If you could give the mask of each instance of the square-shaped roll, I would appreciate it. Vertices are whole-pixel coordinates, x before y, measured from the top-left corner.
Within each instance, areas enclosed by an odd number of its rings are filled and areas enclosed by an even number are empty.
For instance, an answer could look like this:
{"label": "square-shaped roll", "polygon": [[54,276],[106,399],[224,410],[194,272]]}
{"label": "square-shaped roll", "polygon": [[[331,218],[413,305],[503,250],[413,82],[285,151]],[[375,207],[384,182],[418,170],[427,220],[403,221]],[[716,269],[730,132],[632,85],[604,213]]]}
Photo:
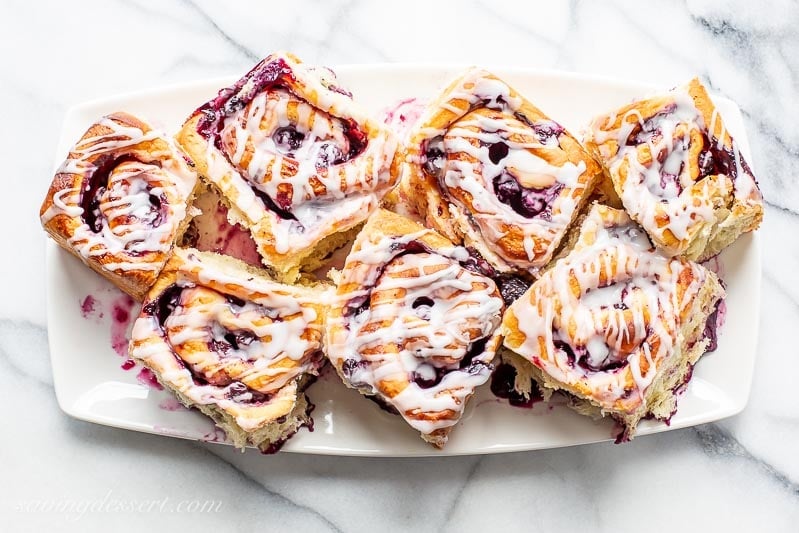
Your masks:
{"label": "square-shaped roll", "polygon": [[438,447],[444,446],[453,427],[460,420],[467,402],[476,388],[487,381],[493,368],[492,362],[500,340],[497,332],[504,304],[496,284],[477,270],[476,263],[464,248],[455,246],[439,234],[399,215],[381,209],[371,217],[358,236],[337,280],[337,290],[331,306],[327,331],[328,356],[345,384],[395,411],[427,441]]}
{"label": "square-shaped roll", "polygon": [[577,410],[587,414],[613,417],[624,428],[619,438],[625,440],[632,436],[639,421],[648,416],[666,420],[675,412],[678,392],[691,376],[693,366],[705,351],[709,341],[708,327],[715,327],[715,311],[725,292],[716,275],[701,265],[684,259],[666,257],[654,249],[642,229],[622,211],[595,204],[584,221],[574,249],[539,278],[506,312],[501,329],[505,347],[521,357],[502,359],[517,366],[525,361],[518,375],[532,375],[541,386],[566,393]]}
{"label": "square-shaped roll", "polygon": [[187,205],[195,190],[197,178],[188,161],[171,139],[142,120],[126,113],[119,112],[103,117],[89,127],[57,171],[40,210],[40,216],[43,227],[57,243],[137,300],[141,300],[153,284],[169,258],[174,244],[186,222]]}
{"label": "square-shaped roll", "polygon": [[635,102],[594,119],[587,133],[586,143],[607,166],[616,191],[626,210],[646,231],[654,243],[668,255],[679,255],[702,261],[717,254],[743,234],[759,227],[763,214],[763,198],[753,174],[704,87],[696,78],[687,84],[665,93]]}
{"label": "square-shaped roll", "polygon": [[266,452],[274,452],[301,427],[309,423],[311,406],[302,392],[318,373],[324,361],[322,343],[325,312],[323,289],[287,285],[271,281],[264,271],[232,258],[192,249],[178,249],[147,296],[131,334],[130,356],[153,371],[160,382],[188,407],[194,407],[213,419],[237,447],[255,446]]}
{"label": "square-shaped roll", "polygon": [[217,97],[194,112],[177,136],[179,142],[195,161],[199,171],[218,191],[227,204],[230,221],[249,229],[271,274],[281,281],[294,282],[303,271],[313,271],[331,251],[351,240],[360,224],[377,208],[381,199],[396,183],[389,170],[396,148],[396,139],[387,127],[371,118],[353,102],[351,94],[340,87],[329,69],[307,67],[291,54],[277,53],[267,57],[231,87],[222,89]]}
{"label": "square-shaped roll", "polygon": [[456,79],[430,104],[410,132],[405,148],[395,160],[394,172],[401,175],[400,196],[416,210],[428,226],[437,230],[455,243],[477,251],[499,272],[535,275],[549,262],[562,239],[602,175],[600,165],[587,153],[570,133],[499,78],[483,70],[472,68]]}

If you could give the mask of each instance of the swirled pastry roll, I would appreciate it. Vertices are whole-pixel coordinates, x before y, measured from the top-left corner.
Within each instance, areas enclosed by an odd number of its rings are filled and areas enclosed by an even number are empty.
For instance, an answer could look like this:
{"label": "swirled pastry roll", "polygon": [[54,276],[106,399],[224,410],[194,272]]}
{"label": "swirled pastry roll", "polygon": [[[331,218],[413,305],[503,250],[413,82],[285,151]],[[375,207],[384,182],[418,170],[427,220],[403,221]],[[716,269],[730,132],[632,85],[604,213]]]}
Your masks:
{"label": "swirled pastry roll", "polygon": [[464,248],[456,246],[433,231],[397,214],[380,209],[369,221],[358,236],[341,272],[328,323],[327,337],[328,356],[346,385],[393,408],[427,441],[440,448],[446,443],[448,435],[463,413],[464,407],[476,388],[488,380],[499,338],[496,332],[504,305],[497,286],[491,279],[475,271],[474,261]]}
{"label": "swirled pastry roll", "polygon": [[592,120],[585,143],[597,153],[609,170],[615,188],[626,210],[646,231],[654,243],[669,255],[681,255],[691,259],[705,260],[715,255],[744,233],[755,229],[761,224],[763,213],[763,199],[751,169],[743,157],[702,84],[696,79],[667,93],[633,103]]}
{"label": "swirled pastry roll", "polygon": [[197,177],[188,162],[169,137],[134,116],[120,112],[103,117],[91,126],[71,150],[67,158],[57,171],[40,211],[41,222],[44,228],[57,243],[136,299],[141,300],[153,284],[170,256],[174,243],[186,221],[187,204],[197,184]]}
{"label": "swirled pastry roll", "polygon": [[526,294],[511,305],[504,317],[501,332],[505,337],[503,345],[532,364],[533,375],[542,386],[568,393],[579,411],[611,416],[623,426],[622,440],[631,436],[640,419],[647,416],[668,419],[676,409],[676,392],[690,377],[692,368],[707,346],[705,326],[725,293],[716,275],[702,266],[686,260],[666,257],[654,250],[642,229],[622,211],[595,204],[583,223],[575,249],[533,284]]}
{"label": "swirled pastry roll", "polygon": [[216,98],[200,107],[186,122],[176,138],[194,159],[200,173],[210,181],[229,205],[229,218],[250,230],[267,267],[274,276],[286,282],[295,282],[301,269],[310,271],[318,267],[326,255],[352,238],[359,225],[376,209],[381,198],[396,184],[389,170],[396,148],[396,139],[387,127],[367,116],[352,100],[351,94],[341,88],[331,70],[307,67],[291,54],[276,53],[263,60],[233,86],[220,91]]}
{"label": "swirled pastry roll", "polygon": [[410,202],[426,223],[456,243],[477,251],[500,272],[517,272],[535,274],[550,261],[562,238],[584,204],[601,174],[601,167],[560,124],[554,121],[496,76],[479,69],[471,69],[454,81],[430,105],[412,130],[405,149],[395,160],[394,172],[401,175],[401,197]]}
{"label": "swirled pastry roll", "polygon": [[130,356],[154,371],[160,383],[170,390],[188,407],[195,407],[215,421],[239,447],[252,445],[269,452],[277,451],[284,441],[309,422],[311,406],[303,392],[324,361],[322,347],[325,310],[321,290],[277,283],[266,278],[264,272],[235,259],[192,249],[178,249],[149,293],[132,331]]}

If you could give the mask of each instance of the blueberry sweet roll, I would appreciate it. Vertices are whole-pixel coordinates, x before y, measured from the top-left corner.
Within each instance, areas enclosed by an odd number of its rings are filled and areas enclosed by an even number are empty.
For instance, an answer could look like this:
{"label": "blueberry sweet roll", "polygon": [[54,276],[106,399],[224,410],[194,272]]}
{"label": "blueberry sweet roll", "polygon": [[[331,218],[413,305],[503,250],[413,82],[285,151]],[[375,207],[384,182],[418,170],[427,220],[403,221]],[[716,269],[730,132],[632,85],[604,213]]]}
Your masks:
{"label": "blueberry sweet roll", "polygon": [[303,271],[313,271],[329,253],[353,237],[359,225],[378,207],[381,198],[396,184],[389,170],[396,148],[396,139],[387,127],[369,117],[353,102],[351,94],[340,87],[329,69],[307,67],[291,54],[277,53],[266,58],[235,84],[220,91],[218,96],[195,111],[178,134],[178,140],[196,162],[200,172],[217,189],[228,206],[230,220],[249,229],[270,272],[279,280],[293,283]]}
{"label": "blueberry sweet roll", "polygon": [[499,340],[497,332],[504,304],[496,284],[476,270],[474,261],[464,248],[456,246],[435,232],[397,214],[380,209],[367,223],[357,238],[340,274],[328,324],[328,356],[345,383],[394,410],[427,441],[438,447],[444,446],[453,427],[460,420],[467,402],[476,388],[488,381]]}
{"label": "blueberry sweet roll", "polygon": [[501,331],[504,336],[504,346],[530,365],[525,374],[532,374],[542,387],[563,392],[570,397],[572,407],[586,414],[613,417],[624,427],[619,439],[631,437],[639,421],[645,417],[668,419],[676,409],[677,393],[690,377],[692,368],[709,344],[705,327],[725,293],[716,275],[701,265],[682,259],[666,257],[655,250],[643,230],[622,211],[596,204],[584,221],[575,248],[538,279],[523,296],[511,305],[504,317]]}
{"label": "blueberry sweet roll", "polygon": [[153,371],[161,384],[170,390],[187,406],[196,408],[213,419],[238,447],[255,446],[264,451],[275,451],[301,427],[310,421],[310,405],[302,391],[318,373],[324,360],[322,344],[325,311],[322,293],[318,289],[286,285],[269,280],[263,271],[232,258],[192,249],[178,249],[147,297],[132,330],[129,355]]}
{"label": "blueberry sweet roll", "polygon": [[756,229],[763,219],[763,199],[751,169],[727,130],[722,119],[702,84],[695,78],[686,85],[674,89],[670,92],[635,102],[593,120],[586,137],[586,143],[607,166],[615,188],[627,212],[646,230],[653,242],[667,254],[684,256],[690,259],[705,260],[717,254],[744,233]]}
{"label": "blueberry sweet roll", "polygon": [[395,161],[394,172],[401,175],[402,194],[426,222],[454,242],[477,251],[498,271],[536,275],[550,260],[569,227],[588,198],[601,172],[601,167],[562,126],[547,116],[502,80],[483,70],[471,69],[450,84],[429,106],[412,130],[404,151]]}
{"label": "blueberry sweet roll", "polygon": [[136,299],[141,300],[153,284],[169,258],[175,242],[186,222],[187,205],[196,188],[197,178],[188,161],[168,136],[137,118],[125,113],[115,113],[102,118],[89,127],[57,171],[40,210],[41,221],[44,228],[57,243]]}

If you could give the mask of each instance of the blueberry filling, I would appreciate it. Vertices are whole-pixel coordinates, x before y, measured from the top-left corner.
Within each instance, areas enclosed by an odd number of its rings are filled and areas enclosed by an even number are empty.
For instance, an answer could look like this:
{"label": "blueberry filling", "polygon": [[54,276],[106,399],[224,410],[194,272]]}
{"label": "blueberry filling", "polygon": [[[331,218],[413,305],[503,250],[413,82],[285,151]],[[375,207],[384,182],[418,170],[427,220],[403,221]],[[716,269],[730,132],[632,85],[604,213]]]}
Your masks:
{"label": "blueberry filling", "polygon": [[[314,164],[317,170],[322,170],[330,166],[342,164],[356,157],[364,151],[368,142],[367,136],[358,126],[354,119],[341,120],[344,130],[344,135],[348,138],[349,149],[346,153],[339,147],[332,142],[324,142],[320,144],[314,155],[315,159]],[[288,191],[279,190],[276,198],[271,197],[255,185],[251,183],[251,188],[256,196],[261,200],[265,208],[276,214],[279,218],[298,222],[297,217],[291,212],[292,204],[292,198]],[[295,126],[285,126],[273,132],[273,140],[278,148],[290,157],[294,157],[294,153],[305,140],[305,134],[297,130]],[[221,138],[217,136],[215,144],[230,162],[229,154],[224,150],[221,144]],[[305,228],[299,225],[298,231],[302,233]]]}
{"label": "blueberry filling", "polygon": [[708,317],[704,329],[704,338],[710,340],[706,348],[706,352],[712,352],[716,350],[718,346],[718,326],[719,310],[723,300],[719,299],[716,303],[714,310]]}
{"label": "blueberry filling", "polygon": [[[460,265],[467,270],[491,278],[497,277],[498,273],[476,250],[468,249],[469,257],[463,261],[460,261]],[[438,253],[421,242],[414,240],[406,242],[396,241],[390,244],[389,250],[392,254],[391,260],[406,254],[423,253],[437,254]],[[359,316],[369,308],[369,300],[372,287],[368,287],[366,294],[360,295],[349,300],[343,307],[343,317],[349,317]],[[389,262],[379,266],[374,276],[375,281],[381,277]]]}
{"label": "blueberry filling", "polygon": [[236,381],[227,386],[227,393],[229,398],[237,403],[250,404],[267,402],[271,400],[271,395],[262,393],[250,388],[243,383]]}
{"label": "blueberry filling", "polygon": [[436,368],[431,365],[425,364],[420,364],[416,371],[412,373],[411,380],[423,389],[427,389],[436,386],[441,380],[446,371],[443,369]]}
{"label": "blueberry filling", "polygon": [[[570,366],[573,368],[578,358],[575,351],[571,345],[561,340],[557,339],[553,341],[553,345],[555,349],[564,353]],[[578,346],[577,350],[582,358],[585,354],[585,349]]]}
{"label": "blueberry filling", "polygon": [[[198,108],[196,112],[202,115],[199,120],[197,126],[198,133],[208,139],[218,134],[222,126],[222,119],[245,107],[258,93],[275,87],[285,77],[293,81],[294,76],[290,68],[283,59],[278,58],[269,61],[263,60],[231,87],[220,90],[216,98]],[[249,88],[244,90],[245,85]]]}
{"label": "blueberry filling", "polygon": [[268,195],[257,187],[251,187],[254,193],[263,203],[266,208],[276,214],[280,218],[287,220],[297,220],[296,216],[286,208],[280,206]]}
{"label": "blueberry filling", "polygon": [[[175,356],[176,362],[183,368],[189,371],[195,384],[199,386],[215,385],[216,386],[228,386],[228,397],[236,402],[249,404],[267,402],[271,400],[271,395],[251,389],[241,382],[231,382],[227,376],[214,374],[208,378],[195,372],[192,366],[188,365],[180,358]],[[156,299],[145,305],[142,309],[143,313],[154,317],[161,328],[161,335],[165,337],[164,329],[166,320],[180,305],[180,300],[184,287],[175,284],[170,286]],[[226,353],[232,348],[238,350],[243,346],[247,346],[258,338],[251,332],[242,330],[224,334],[223,339],[212,339],[209,343],[209,347],[220,353]],[[244,302],[234,296],[225,296],[231,304],[243,306]]]}
{"label": "blueberry filling", "polygon": [[325,168],[330,166],[339,164],[344,162],[350,157],[345,157],[340,148],[334,144],[330,143],[324,143],[320,145],[317,155],[317,159],[315,164],[317,169]]}
{"label": "blueberry filling", "polygon": [[481,356],[485,351],[488,338],[483,338],[475,341],[470,344],[465,355],[461,360],[457,368],[447,367],[435,367],[429,364],[420,364],[415,371],[410,374],[410,380],[423,389],[428,389],[437,386],[446,375],[455,370],[464,370],[471,374],[478,374],[485,369],[491,370],[491,366],[479,361],[474,361],[475,358]]}
{"label": "blueberry filling", "polygon": [[[291,157],[295,157],[295,153],[302,145],[306,138],[305,134],[299,131],[293,126],[286,126],[277,129],[272,136],[274,143],[279,150]],[[319,145],[316,155],[315,165],[317,169],[321,169],[346,162],[350,158],[356,156],[360,149],[345,154],[340,148],[331,142],[324,142]]]}
{"label": "blueberry filling", "polygon": [[518,276],[512,275],[503,275],[497,279],[499,287],[500,293],[507,307],[523,295],[532,283]]}
{"label": "blueberry filling", "polygon": [[[369,300],[372,287],[367,288],[366,293],[350,299],[344,306],[342,313],[344,317],[353,317],[361,314],[368,310],[369,306]],[[391,244],[389,249],[392,254],[392,260],[405,254],[410,253],[435,253],[424,244],[414,240],[415,241],[402,242],[396,241]],[[378,267],[374,277],[375,282],[382,276],[385,269],[388,265],[388,261]]]}
{"label": "blueberry filling", "polygon": [[620,293],[620,301],[613,304],[613,308],[620,310],[627,310],[628,308],[627,303],[626,305],[625,300],[629,293],[629,288],[626,284],[622,289]]}
{"label": "blueberry filling", "polygon": [[383,397],[376,395],[370,395],[365,397],[370,400],[380,407],[380,409],[389,413],[393,415],[398,415],[400,414],[397,408],[387,402]]}
{"label": "blueberry filling", "polygon": [[160,196],[149,194],[148,199],[151,207],[150,211],[156,213],[150,224],[154,228],[159,227],[164,221],[166,214],[166,208],[164,198]]}
{"label": "blueberry filling", "polygon": [[[679,175],[670,174],[670,173],[663,172],[660,176],[660,185],[661,189],[666,190],[671,189],[675,189],[677,194],[682,193],[683,189],[682,185],[679,179]],[[682,171],[683,166],[681,163],[680,172]]]}
{"label": "blueberry filling", "polygon": [[412,309],[416,309],[423,306],[431,307],[434,305],[434,301],[428,297],[420,297],[416,298],[412,304]]}
{"label": "blueberry filling", "polygon": [[106,193],[107,187],[103,185],[93,190],[89,197],[88,209],[84,209],[83,213],[83,217],[90,229],[95,233],[100,233],[102,230],[102,225],[100,205],[102,196]]}
{"label": "blueberry filling", "polygon": [[422,165],[424,170],[429,174],[436,177],[442,176],[445,165],[445,153],[442,137],[436,137],[428,142],[422,158]]}
{"label": "blueberry filling", "polygon": [[143,311],[146,314],[155,317],[160,327],[163,329],[166,320],[179,305],[183,288],[175,284],[165,289],[158,298],[150,302],[144,306]]}
{"label": "blueberry filling", "polygon": [[209,343],[209,347],[215,351],[227,354],[231,350],[240,350],[248,346],[258,339],[253,332],[243,330],[233,332],[228,330],[224,335],[222,339],[212,339]]}
{"label": "blueberry filling", "polygon": [[509,152],[509,148],[507,144],[503,142],[498,142],[489,145],[488,153],[489,159],[493,164],[499,164],[499,162],[507,156]]}
{"label": "blueberry filling", "polygon": [[110,172],[120,163],[131,158],[114,157],[108,154],[94,162],[94,171],[84,180],[81,192],[81,199],[82,217],[85,222],[93,232],[98,233],[102,230],[102,224],[100,220],[100,199],[107,189],[107,185]]}
{"label": "blueberry filling", "polygon": [[[738,166],[736,162],[736,156],[733,150],[725,145],[720,146],[716,139],[712,140],[703,132],[703,148],[698,157],[699,179],[712,175],[724,174],[734,181],[738,178]],[[670,104],[658,113],[647,119],[631,133],[626,142],[626,146],[636,146],[650,141],[657,135],[661,134],[660,124],[664,118],[676,110],[676,104]],[[673,173],[664,173],[661,177],[661,186],[665,188],[670,182],[675,182],[679,186],[679,182]],[[748,175],[752,175],[752,172],[745,160],[739,155],[740,168]],[[666,154],[658,154],[658,159],[661,163]],[[682,164],[680,170],[677,175],[682,171]],[[679,187],[678,191],[683,190]]]}
{"label": "blueberry filling", "polygon": [[[218,96],[197,109],[194,113],[200,115],[197,125],[197,132],[210,141],[212,139],[217,148],[227,157],[226,151],[222,148],[219,134],[224,125],[224,119],[243,109],[261,92],[285,88],[286,82],[295,80],[292,70],[282,58],[263,60],[232,86],[219,91]],[[368,140],[367,136],[353,119],[342,120],[345,135],[349,142],[349,151],[345,154],[337,147],[331,144],[326,144],[320,149],[315,163],[317,168],[323,168],[344,162],[360,154],[365,150]],[[278,148],[288,153],[296,151],[305,139],[305,135],[292,126],[278,128],[273,134],[273,140]],[[255,194],[263,203],[266,208],[285,220],[298,220],[290,211],[291,203],[285,198],[273,199],[256,187],[252,187]],[[329,86],[331,90],[347,95],[350,93],[339,87]]]}
{"label": "blueberry filling", "polygon": [[[80,205],[82,209],[82,218],[93,232],[100,233],[103,225],[101,215],[100,206],[103,196],[106,192],[110,173],[122,163],[136,161],[133,157],[125,155],[119,156],[107,155],[94,162],[94,169],[84,181],[81,193]],[[153,227],[161,226],[166,217],[166,202],[164,197],[149,194],[150,213],[152,213],[152,219],[147,222]],[[158,161],[149,163],[159,167]]]}
{"label": "blueberry filling", "polygon": [[487,336],[486,338],[477,339],[471,343],[463,359],[460,361],[459,368],[464,369],[471,373],[479,373],[484,368],[491,365],[487,365],[479,361],[474,361],[474,358],[482,355],[485,351],[487,342],[489,340]]}
{"label": "blueberry filling", "polygon": [[546,220],[550,219],[552,205],[563,187],[563,183],[555,182],[551,187],[544,189],[535,189],[522,187],[515,178],[506,172],[504,172],[492,180],[495,193],[500,202],[510,206],[517,213],[527,218],[539,217]]}
{"label": "blueberry filling", "polygon": [[584,347],[580,347],[580,353],[584,354],[578,359],[578,365],[587,370],[598,372],[610,372],[623,367],[627,365],[627,359],[614,359],[611,357],[606,358],[600,365],[593,365],[588,355],[587,351]]}
{"label": "blueberry filling", "polygon": [[273,455],[279,452],[285,444],[290,437],[291,436],[286,436],[286,437],[270,443],[267,447],[261,449],[261,453],[265,455]]}
{"label": "blueberry filling", "polygon": [[369,307],[369,295],[362,295],[351,299],[344,305],[342,313],[344,317],[356,317],[367,311]]}
{"label": "blueberry filling", "polygon": [[472,272],[491,278],[497,278],[499,274],[487,260],[476,250],[472,248],[466,248],[469,253],[469,258],[461,262],[462,267]]}
{"label": "blueberry filling", "polygon": [[553,343],[555,349],[564,352],[570,365],[574,368],[575,364],[586,370],[594,372],[609,372],[626,366],[628,360],[624,359],[617,360],[612,357],[607,357],[601,361],[601,364],[597,365],[592,364],[591,358],[585,346],[574,346],[557,338]]}
{"label": "blueberry filling", "polygon": [[[396,241],[390,245],[390,251],[393,252],[418,253],[434,253],[428,246],[421,242],[414,240],[406,242]],[[397,257],[402,254],[398,254],[391,258]]]}
{"label": "blueberry filling", "polygon": [[247,304],[244,300],[233,295],[225,295],[225,297],[228,302],[234,309],[237,308],[241,309]]}
{"label": "blueberry filling", "polygon": [[557,143],[559,146],[558,138],[565,130],[561,125],[554,121],[546,121],[532,122],[527,116],[520,112],[515,112],[514,117],[532,129],[538,138],[539,142],[544,145],[551,146]]}
{"label": "blueberry filling", "polygon": [[272,138],[276,146],[285,153],[290,154],[299,149],[305,139],[305,134],[299,131],[293,126],[286,126],[277,129],[273,134]]}
{"label": "blueberry filling", "polygon": [[359,380],[355,379],[355,374],[360,371],[368,367],[368,361],[348,358],[342,364],[341,373],[353,386],[358,387],[366,385],[367,384]]}
{"label": "blueberry filling", "polygon": [[660,124],[666,117],[674,112],[677,107],[675,103],[671,103],[653,116],[649,117],[641,123],[631,132],[626,141],[626,146],[637,146],[649,142],[657,135],[661,133]]}
{"label": "blueberry filling", "polygon": [[561,125],[553,121],[543,121],[532,124],[532,127],[541,144],[549,146],[555,144],[559,144],[558,138],[565,130]]}
{"label": "blueberry filling", "polygon": [[517,407],[528,408],[532,408],[535,403],[543,400],[543,395],[538,385],[534,380],[530,380],[531,387],[529,395],[527,397],[516,389],[516,379],[517,373],[516,369],[513,365],[505,363],[500,363],[496,368],[492,376],[490,387],[492,393],[499,398],[507,399],[510,405]]}
{"label": "blueberry filling", "polygon": [[[733,150],[724,144],[720,149],[716,140],[711,141],[706,135],[703,135],[703,149],[699,156],[700,179],[712,175],[722,174],[727,176],[734,181],[738,178],[738,167],[735,154]],[[753,175],[751,170],[744,158],[738,153],[738,159],[742,171],[749,176]]]}

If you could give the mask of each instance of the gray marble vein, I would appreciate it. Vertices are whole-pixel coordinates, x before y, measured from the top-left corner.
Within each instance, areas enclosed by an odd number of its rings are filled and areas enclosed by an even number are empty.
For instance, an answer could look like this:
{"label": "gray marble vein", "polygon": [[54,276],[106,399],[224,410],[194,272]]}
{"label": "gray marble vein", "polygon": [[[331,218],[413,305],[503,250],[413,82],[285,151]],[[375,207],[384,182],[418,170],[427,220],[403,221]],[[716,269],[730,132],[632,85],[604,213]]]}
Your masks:
{"label": "gray marble vein", "polygon": [[721,456],[725,458],[741,458],[752,462],[765,474],[781,485],[790,492],[799,498],[799,483],[793,481],[786,475],[767,462],[753,455],[727,432],[714,424],[707,424],[695,428],[705,453]]}
{"label": "gray marble vein", "polygon": [[190,0],[183,0],[183,3],[189,7],[192,12],[196,13],[203,22],[209,26],[226,42],[250,61],[256,62],[260,59],[257,54],[236,40],[224,30],[201,8],[194,2]]}
{"label": "gray marble vein", "polygon": [[292,512],[306,513],[317,519],[325,531],[329,531],[337,533],[343,531],[338,527],[328,518],[323,515],[318,511],[308,506],[300,504],[292,500],[276,491],[270,489],[257,479],[248,474],[246,470],[240,469],[233,464],[217,454],[213,454],[211,448],[200,447],[206,449],[211,454],[237,474],[245,481],[248,487],[263,493],[263,495],[275,500],[280,505],[287,505],[292,508]]}

